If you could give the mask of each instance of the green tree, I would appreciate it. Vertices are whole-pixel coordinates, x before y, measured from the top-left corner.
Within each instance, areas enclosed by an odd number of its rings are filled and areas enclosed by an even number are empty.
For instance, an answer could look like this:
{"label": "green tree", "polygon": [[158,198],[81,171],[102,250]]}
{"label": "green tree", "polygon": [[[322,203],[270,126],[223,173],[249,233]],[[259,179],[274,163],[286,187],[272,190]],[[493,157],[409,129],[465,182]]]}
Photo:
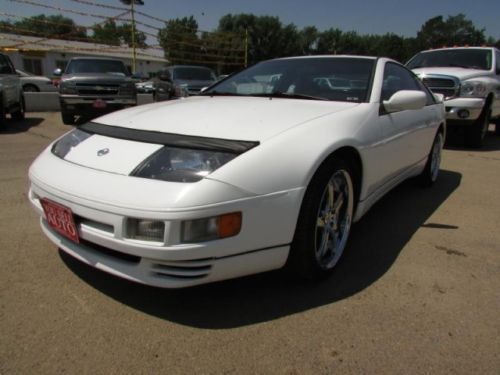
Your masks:
{"label": "green tree", "polygon": [[219,21],[218,31],[222,33],[228,33],[240,35],[242,41],[246,32],[248,35],[248,64],[251,65],[263,60],[278,57],[301,54],[300,36],[295,25],[291,24],[283,26],[278,17],[268,16],[256,16],[252,14],[239,14],[235,15],[229,14],[222,17]]}
{"label": "green tree", "polygon": [[298,32],[300,53],[298,54],[304,55],[308,55],[315,54],[317,50],[318,46],[319,38],[319,32],[315,26],[307,26]]}
{"label": "green tree", "polygon": [[178,18],[168,21],[165,26],[158,33],[158,37],[159,43],[164,50],[165,56],[172,64],[187,64],[201,62],[202,49],[202,45],[198,36],[198,23],[191,15],[190,17]]}
{"label": "green tree", "polygon": [[318,37],[317,48],[317,53],[322,54],[334,54],[343,53],[339,50],[340,48],[340,41],[343,33],[340,29],[336,28],[332,28],[320,33]]}
{"label": "green tree", "polygon": [[443,46],[462,45],[480,45],[486,42],[484,33],[485,29],[477,29],[474,25],[472,21],[467,19],[465,15],[461,13],[455,16],[448,16],[445,22],[442,15],[430,19],[423,24],[417,35],[416,41],[421,49],[438,48]]}
{"label": "green tree", "polygon": [[0,25],[0,29],[4,32],[26,35],[31,35],[49,38],[66,39],[74,39],[78,40],[87,39],[86,28],[76,25],[72,19],[59,15],[54,15],[48,16],[42,14],[26,18],[19,21],[12,22],[6,22]]}
{"label": "green tree", "polygon": [[[95,24],[92,28],[93,33],[92,40],[97,43],[112,45],[120,45],[125,44],[131,47],[132,45],[131,24],[127,23],[117,25],[115,21],[109,18],[105,23]],[[136,46],[143,48],[147,48],[146,41],[146,37],[144,33],[135,29],[135,40]]]}

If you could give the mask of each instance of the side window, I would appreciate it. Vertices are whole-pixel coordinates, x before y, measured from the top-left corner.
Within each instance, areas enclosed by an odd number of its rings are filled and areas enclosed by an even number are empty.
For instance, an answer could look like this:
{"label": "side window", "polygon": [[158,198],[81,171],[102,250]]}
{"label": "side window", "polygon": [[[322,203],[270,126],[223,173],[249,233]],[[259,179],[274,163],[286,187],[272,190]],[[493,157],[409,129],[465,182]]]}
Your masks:
{"label": "side window", "polygon": [[15,74],[15,71],[8,57],[3,55],[0,55],[0,74]]}
{"label": "side window", "polygon": [[422,91],[422,88],[417,80],[412,73],[405,68],[396,64],[390,62],[385,65],[383,83],[382,91],[381,96],[381,100],[388,100],[395,93],[402,90],[415,90]]}
{"label": "side window", "polygon": [[496,74],[499,75],[500,73],[500,52],[498,51],[495,52],[496,58]]}
{"label": "side window", "polygon": [[38,75],[42,75],[42,61],[39,59],[34,59],[24,58],[23,60],[23,64],[24,70],[33,74]]}

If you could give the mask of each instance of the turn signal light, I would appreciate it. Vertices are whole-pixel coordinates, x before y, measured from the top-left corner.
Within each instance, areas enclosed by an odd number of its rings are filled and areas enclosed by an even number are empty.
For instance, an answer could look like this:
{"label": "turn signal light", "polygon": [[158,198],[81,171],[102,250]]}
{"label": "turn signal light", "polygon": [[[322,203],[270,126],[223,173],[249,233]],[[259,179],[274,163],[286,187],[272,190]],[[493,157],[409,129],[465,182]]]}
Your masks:
{"label": "turn signal light", "polygon": [[182,226],[181,241],[185,243],[200,242],[215,240],[235,236],[240,232],[242,224],[242,212],[234,212],[213,217],[183,221]]}

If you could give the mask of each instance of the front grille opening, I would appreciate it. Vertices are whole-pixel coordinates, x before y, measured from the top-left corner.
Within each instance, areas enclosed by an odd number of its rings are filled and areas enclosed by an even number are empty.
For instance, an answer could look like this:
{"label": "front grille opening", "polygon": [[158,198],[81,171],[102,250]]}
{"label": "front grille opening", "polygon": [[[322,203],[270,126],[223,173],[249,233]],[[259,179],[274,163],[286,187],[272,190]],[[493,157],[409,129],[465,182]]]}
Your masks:
{"label": "front grille opening", "polygon": [[130,263],[140,263],[141,257],[133,255],[120,252],[91,242],[80,238],[80,243],[86,246],[92,251],[117,259]]}
{"label": "front grille opening", "polygon": [[114,227],[111,225],[99,222],[85,218],[80,216],[74,215],[75,217],[75,222],[83,226],[85,226],[98,231],[104,232],[110,234],[114,234]]}

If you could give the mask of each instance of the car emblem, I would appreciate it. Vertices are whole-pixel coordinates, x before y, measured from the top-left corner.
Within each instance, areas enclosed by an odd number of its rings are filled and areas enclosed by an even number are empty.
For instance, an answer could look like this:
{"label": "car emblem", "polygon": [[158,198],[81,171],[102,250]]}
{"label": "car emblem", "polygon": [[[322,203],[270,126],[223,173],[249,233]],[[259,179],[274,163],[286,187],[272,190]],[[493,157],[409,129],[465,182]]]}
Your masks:
{"label": "car emblem", "polygon": [[97,156],[103,156],[109,153],[110,149],[109,151],[109,148],[105,148],[97,151]]}

